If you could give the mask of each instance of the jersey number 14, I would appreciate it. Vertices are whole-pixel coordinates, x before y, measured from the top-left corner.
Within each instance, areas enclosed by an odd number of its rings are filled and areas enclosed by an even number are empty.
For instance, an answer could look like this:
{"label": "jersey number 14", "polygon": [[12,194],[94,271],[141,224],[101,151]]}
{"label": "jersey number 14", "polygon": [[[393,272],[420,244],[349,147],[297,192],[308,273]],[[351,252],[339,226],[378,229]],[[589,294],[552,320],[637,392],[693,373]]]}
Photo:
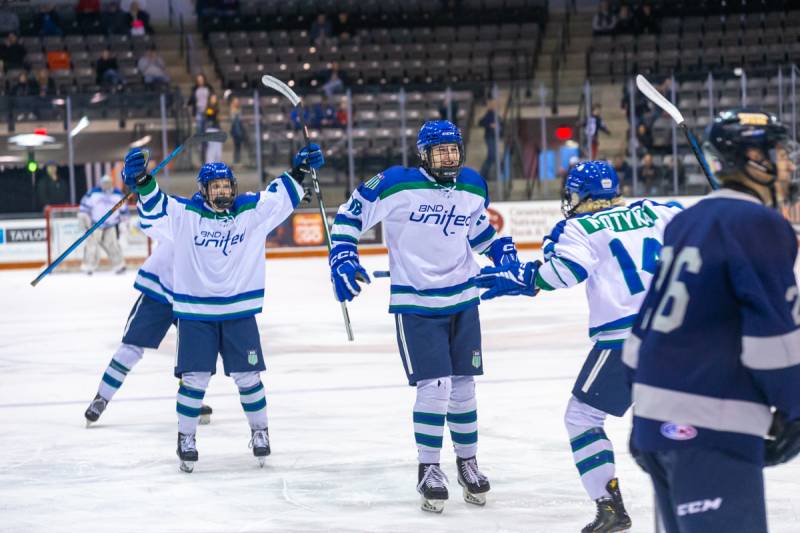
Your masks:
{"label": "jersey number 14", "polygon": [[[625,281],[629,290],[632,295],[645,291],[645,287],[639,274],[639,270],[633,259],[621,240],[617,238],[609,242],[609,246],[613,255],[618,262]],[[651,238],[645,238],[643,242],[642,253],[642,265],[641,270],[651,274],[655,274],[658,263],[659,255],[661,248],[661,244],[657,239]]]}

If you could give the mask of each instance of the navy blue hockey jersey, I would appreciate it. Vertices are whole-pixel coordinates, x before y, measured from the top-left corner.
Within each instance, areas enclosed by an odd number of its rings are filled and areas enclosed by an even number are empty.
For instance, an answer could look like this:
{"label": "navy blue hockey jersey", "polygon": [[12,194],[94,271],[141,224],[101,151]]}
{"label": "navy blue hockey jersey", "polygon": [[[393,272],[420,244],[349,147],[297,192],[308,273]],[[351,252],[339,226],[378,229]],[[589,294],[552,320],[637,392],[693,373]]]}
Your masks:
{"label": "navy blue hockey jersey", "polygon": [[700,446],[726,450],[756,464],[763,461],[763,441],[771,422],[771,407],[775,407],[794,419],[800,417],[800,303],[794,270],[798,242],[790,224],[775,211],[764,206],[747,194],[721,189],[675,217],[666,229],[660,265],[624,349],[623,360],[633,371],[634,418],[633,445],[643,451]]}

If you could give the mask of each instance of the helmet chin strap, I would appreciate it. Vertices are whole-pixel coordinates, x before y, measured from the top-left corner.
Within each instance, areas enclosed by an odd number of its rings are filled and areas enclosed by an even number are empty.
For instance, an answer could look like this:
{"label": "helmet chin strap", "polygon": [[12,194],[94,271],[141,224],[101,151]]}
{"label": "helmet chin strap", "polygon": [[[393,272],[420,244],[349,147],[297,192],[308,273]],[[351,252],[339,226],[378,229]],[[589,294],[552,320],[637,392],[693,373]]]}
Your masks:
{"label": "helmet chin strap", "polygon": [[[770,195],[771,203],[772,207],[777,208],[778,206],[776,186],[777,178],[777,173],[774,165],[770,161],[767,166],[762,162],[748,159],[744,169],[744,173],[747,178],[754,183],[763,187],[767,187]],[[751,169],[766,175],[770,177],[766,181],[750,172]],[[753,191],[760,195],[758,191]]]}

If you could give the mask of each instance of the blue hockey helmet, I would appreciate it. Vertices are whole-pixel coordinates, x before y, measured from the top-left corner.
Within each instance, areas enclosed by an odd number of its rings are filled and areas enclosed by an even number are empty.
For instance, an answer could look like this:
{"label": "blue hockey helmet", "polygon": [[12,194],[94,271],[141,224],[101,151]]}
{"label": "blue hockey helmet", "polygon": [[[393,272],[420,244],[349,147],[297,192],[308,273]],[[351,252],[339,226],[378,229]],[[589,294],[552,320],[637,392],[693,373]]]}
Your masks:
{"label": "blue hockey helmet", "polygon": [[[461,133],[458,127],[450,121],[444,120],[425,121],[418,134],[417,147],[422,163],[422,167],[438,182],[450,183],[454,182],[459,174],[465,159],[465,153]],[[442,158],[443,154],[433,152],[433,147],[445,144],[453,144],[457,146],[458,154],[456,159],[452,153],[450,158]]]}
{"label": "blue hockey helmet", "polygon": [[[217,162],[204,164],[201,168],[197,177],[198,187],[206,202],[217,210],[223,211],[231,207],[237,194],[237,180],[231,169],[224,163]],[[230,194],[216,195],[212,198],[209,194],[209,184],[216,180],[228,180],[230,183]]]}
{"label": "blue hockey helmet", "polygon": [[575,214],[577,207],[586,200],[611,200],[619,196],[619,180],[615,170],[607,161],[581,161],[570,170],[565,182],[562,200],[562,214],[567,218]]}
{"label": "blue hockey helmet", "polygon": [[[789,183],[792,168],[787,163],[797,166],[799,150],[796,143],[791,140],[788,129],[773,114],[755,109],[732,109],[720,112],[706,130],[703,151],[711,170],[721,182],[734,188],[742,187],[758,195],[765,204],[777,205],[777,182]],[[784,197],[792,195],[782,191]],[[796,188],[795,183],[790,183],[790,187]]]}

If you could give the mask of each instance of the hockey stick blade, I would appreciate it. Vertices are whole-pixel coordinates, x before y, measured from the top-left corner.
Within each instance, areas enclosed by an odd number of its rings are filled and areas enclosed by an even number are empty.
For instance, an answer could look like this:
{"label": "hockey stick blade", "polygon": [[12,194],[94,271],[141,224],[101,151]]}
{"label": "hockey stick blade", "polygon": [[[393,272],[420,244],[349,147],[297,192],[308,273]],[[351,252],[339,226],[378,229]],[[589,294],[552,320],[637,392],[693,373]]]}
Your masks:
{"label": "hockey stick blade", "polygon": [[275,77],[270,75],[264,75],[262,78],[262,84],[279,92],[289,99],[295,108],[300,102],[300,98],[287,84]]}
{"label": "hockey stick blade", "polygon": [[636,76],[636,84],[639,90],[650,100],[671,116],[674,121],[679,125],[683,124],[685,120],[683,116],[677,108],[659,92],[653,86],[645,77],[640,74]]}

